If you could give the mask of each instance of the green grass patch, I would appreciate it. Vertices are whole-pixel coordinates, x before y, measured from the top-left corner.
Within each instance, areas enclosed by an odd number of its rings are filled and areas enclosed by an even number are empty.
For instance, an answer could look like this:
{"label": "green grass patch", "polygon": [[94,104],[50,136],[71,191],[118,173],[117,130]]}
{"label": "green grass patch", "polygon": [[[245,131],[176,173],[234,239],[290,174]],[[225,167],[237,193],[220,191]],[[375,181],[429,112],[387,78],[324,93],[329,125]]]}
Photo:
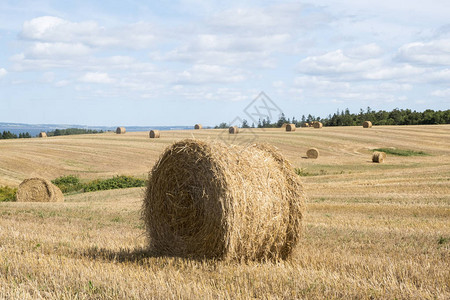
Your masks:
{"label": "green grass patch", "polygon": [[63,193],[78,192],[83,191],[84,187],[84,186],[80,181],[80,180],[77,176],[71,175],[67,175],[69,176],[62,176],[53,180],[52,179],[52,183],[59,187]]}
{"label": "green grass patch", "polygon": [[430,156],[430,154],[426,153],[423,151],[418,151],[401,149],[389,148],[377,148],[379,149],[374,149],[371,151],[377,151],[384,152],[387,154],[389,154],[397,156]]}
{"label": "green grass patch", "polygon": [[12,188],[7,186],[4,186],[0,187],[0,202],[16,201],[16,196],[17,188]]}
{"label": "green grass patch", "polygon": [[125,176],[117,176],[109,179],[101,180],[95,180],[85,185],[84,190],[86,192],[115,189],[127,188],[136,187],[140,187],[144,186],[145,182],[144,180],[129,176]]}
{"label": "green grass patch", "polygon": [[71,175],[59,177],[51,182],[59,187],[63,193],[78,192],[88,192],[104,190],[118,189],[136,187],[141,187],[145,185],[145,180],[137,178],[130,176],[125,176],[123,175],[103,180],[99,179],[94,180],[87,183],[81,183],[78,177]]}

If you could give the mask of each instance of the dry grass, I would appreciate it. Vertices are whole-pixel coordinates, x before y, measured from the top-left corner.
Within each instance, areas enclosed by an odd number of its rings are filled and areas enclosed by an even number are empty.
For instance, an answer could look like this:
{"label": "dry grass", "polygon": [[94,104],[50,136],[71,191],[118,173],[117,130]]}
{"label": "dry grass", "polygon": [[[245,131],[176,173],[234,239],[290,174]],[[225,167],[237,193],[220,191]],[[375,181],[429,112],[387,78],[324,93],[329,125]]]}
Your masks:
{"label": "dry grass", "polygon": [[[302,177],[308,199],[303,238],[299,241],[299,249],[289,261],[276,263],[246,263],[194,260],[146,255],[143,249],[147,243],[144,226],[139,214],[145,190],[138,188],[71,195],[62,203],[0,203],[0,299],[70,299],[221,298],[225,299],[250,298],[276,298],[431,299],[450,299],[450,223],[450,125],[438,126],[377,126],[368,131],[360,127],[324,127],[321,131],[300,130],[288,135],[278,129],[245,131],[235,137],[237,142],[244,142],[256,133],[258,142],[272,142],[297,167],[301,167],[318,176]],[[178,140],[191,137],[213,139],[221,135],[221,130],[165,132],[161,139],[149,140],[147,132],[129,133],[120,137],[112,133],[48,138],[0,141],[0,184],[16,186],[33,172],[38,176],[50,178],[76,173],[82,178],[96,178],[125,173],[144,177],[165,147]],[[371,149],[392,147],[427,152],[432,156],[391,156],[384,164],[373,164],[370,159]],[[321,161],[302,159],[301,154],[313,146],[321,150]]]}

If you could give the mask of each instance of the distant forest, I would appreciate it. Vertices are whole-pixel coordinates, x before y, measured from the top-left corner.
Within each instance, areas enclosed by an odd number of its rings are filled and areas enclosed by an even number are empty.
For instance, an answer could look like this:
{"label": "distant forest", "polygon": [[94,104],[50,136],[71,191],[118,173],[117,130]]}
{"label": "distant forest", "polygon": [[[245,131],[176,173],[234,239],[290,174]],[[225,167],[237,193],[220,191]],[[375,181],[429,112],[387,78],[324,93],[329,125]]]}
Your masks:
{"label": "distant forest", "polygon": [[57,130],[47,132],[47,136],[57,136],[70,135],[89,134],[93,134],[102,133],[105,131],[101,130],[84,129],[76,128],[70,128],[66,129],[55,129]]}
{"label": "distant forest", "polygon": [[[67,135],[86,134],[91,134],[102,133],[105,131],[101,130],[82,129],[78,128],[70,128],[66,129],[58,129],[51,131],[47,132],[47,136],[60,136]],[[9,131],[2,131],[4,132],[0,135],[0,139],[8,139],[27,138],[31,138],[32,136],[27,132],[23,133],[19,133],[19,135],[12,133]]]}
{"label": "distant forest", "polygon": [[3,131],[1,135],[0,133],[0,139],[8,139],[25,138],[30,138],[32,137],[28,132],[24,133],[19,133],[19,135],[12,133],[9,131]]}
{"label": "distant forest", "polygon": [[[324,126],[361,126],[364,121],[371,121],[373,125],[413,125],[436,124],[450,124],[450,110],[440,111],[436,111],[428,109],[423,112],[412,111],[409,109],[395,109],[391,111],[385,111],[383,110],[375,111],[368,107],[365,112],[362,108],[359,113],[350,113],[349,109],[338,111],[332,115],[331,114],[326,118],[317,117],[310,114],[307,116],[303,115],[300,119],[294,117],[287,119],[283,113],[277,122],[271,123],[269,119],[259,120],[258,124],[250,124],[244,119],[242,123],[242,128],[274,128],[281,127],[285,123],[293,123],[299,128],[305,123],[309,123],[313,121],[317,121],[322,122]],[[214,128],[226,128],[230,125],[226,123],[219,124]]]}

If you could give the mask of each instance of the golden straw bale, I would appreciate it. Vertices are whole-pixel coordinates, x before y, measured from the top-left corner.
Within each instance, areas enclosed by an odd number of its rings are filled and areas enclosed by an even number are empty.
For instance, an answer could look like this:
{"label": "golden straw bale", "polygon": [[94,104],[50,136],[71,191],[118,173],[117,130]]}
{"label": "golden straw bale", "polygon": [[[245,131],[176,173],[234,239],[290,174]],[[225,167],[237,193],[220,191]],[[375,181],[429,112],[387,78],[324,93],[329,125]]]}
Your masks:
{"label": "golden straw bale", "polygon": [[314,128],[322,128],[323,126],[324,125],[320,122],[314,122],[314,126],[313,124]]}
{"label": "golden straw bale", "polygon": [[319,153],[318,149],[314,148],[309,148],[311,149],[308,149],[306,153],[308,158],[315,159],[317,159],[319,155]]}
{"label": "golden straw bale", "polygon": [[229,127],[229,133],[231,134],[235,134],[239,133],[239,128],[236,126],[233,126]]}
{"label": "golden straw bale", "polygon": [[310,127],[309,123],[304,123],[303,122],[302,127]]}
{"label": "golden straw bale", "polygon": [[149,133],[149,137],[152,138],[160,138],[160,131],[158,130],[151,130]]}
{"label": "golden straw bale", "polygon": [[250,145],[246,146],[230,145],[220,142],[208,142],[190,139],[175,143],[166,149],[150,173],[142,210],[142,215],[149,239],[150,251],[156,255],[245,260],[285,259],[289,257],[297,243],[301,234],[305,200],[303,188],[291,165],[274,147],[267,145]]}
{"label": "golden straw bale", "polygon": [[370,121],[364,121],[363,124],[363,128],[371,128],[372,126],[372,122]]}
{"label": "golden straw bale", "polygon": [[47,135],[46,132],[40,132],[39,135],[40,138],[44,138],[48,136]]}
{"label": "golden straw bale", "polygon": [[41,178],[30,178],[24,180],[19,186],[16,195],[16,200],[19,202],[64,202],[64,197],[60,189],[49,181],[45,179]]}
{"label": "golden straw bale", "polygon": [[385,152],[381,152],[375,151],[372,156],[372,162],[381,163],[383,163],[386,157],[386,153]]}
{"label": "golden straw bale", "polygon": [[295,124],[288,124],[286,127],[286,131],[290,132],[291,131],[295,131],[296,129],[296,128]]}
{"label": "golden straw bale", "polygon": [[126,132],[126,128],[124,127],[117,127],[116,132],[118,134],[125,134]]}
{"label": "golden straw bale", "polygon": [[195,124],[194,129],[195,129],[197,130],[202,129],[202,125],[200,124]]}

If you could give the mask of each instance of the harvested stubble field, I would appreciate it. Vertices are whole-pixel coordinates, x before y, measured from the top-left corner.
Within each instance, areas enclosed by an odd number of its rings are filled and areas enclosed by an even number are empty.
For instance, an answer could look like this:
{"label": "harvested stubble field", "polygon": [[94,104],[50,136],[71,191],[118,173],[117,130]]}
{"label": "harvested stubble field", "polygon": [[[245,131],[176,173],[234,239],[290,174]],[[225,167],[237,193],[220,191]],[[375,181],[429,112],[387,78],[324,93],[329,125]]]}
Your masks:
{"label": "harvested stubble field", "polygon": [[[67,195],[64,203],[30,203],[0,202],[0,298],[29,299],[45,298],[67,299],[226,298],[347,298],[450,299],[450,125],[434,126],[376,126],[370,129],[360,127],[312,128],[299,128],[294,133],[281,130],[244,129],[238,135],[229,135],[227,130],[163,131],[160,139],[148,139],[148,132],[133,132],[118,136],[114,133],[0,141],[0,185],[16,186],[26,177],[44,177],[52,179],[62,175],[74,174],[85,180],[125,174],[144,178],[165,147],[183,138],[222,139],[237,143],[253,140],[272,143],[306,176],[302,178],[308,198],[304,223],[305,231],[297,252],[291,260],[277,263],[201,261],[162,257],[150,257],[145,254],[146,239],[140,212],[144,191],[140,188]],[[384,164],[371,163],[371,149],[390,147],[427,152],[429,156],[388,156]],[[317,160],[305,159],[306,150],[312,147],[319,149],[320,156]]]}

